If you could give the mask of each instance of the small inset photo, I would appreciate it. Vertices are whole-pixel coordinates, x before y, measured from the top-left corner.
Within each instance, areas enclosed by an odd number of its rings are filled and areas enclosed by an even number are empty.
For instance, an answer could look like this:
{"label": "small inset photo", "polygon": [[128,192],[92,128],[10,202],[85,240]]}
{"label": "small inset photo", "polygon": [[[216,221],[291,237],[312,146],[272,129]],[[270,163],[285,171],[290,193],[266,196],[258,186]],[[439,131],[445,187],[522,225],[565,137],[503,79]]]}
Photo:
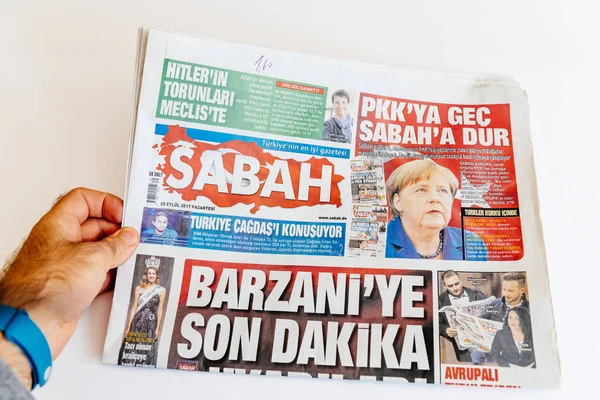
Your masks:
{"label": "small inset photo", "polygon": [[186,211],[171,210],[165,209],[144,208],[141,230],[141,242],[146,243],[186,246],[188,242],[190,225],[190,213]]}
{"label": "small inset photo", "polygon": [[526,274],[522,272],[494,273],[472,272],[460,272],[449,270],[438,274],[439,288],[438,306],[439,314],[440,354],[442,364],[456,364],[465,363],[473,365],[492,365],[504,367],[536,368]]}
{"label": "small inset photo", "polygon": [[333,90],[327,100],[325,112],[325,119],[323,129],[323,140],[328,141],[342,143],[352,143],[353,134],[355,129],[353,116],[351,115],[350,110],[355,108],[354,103],[356,100],[354,93],[342,88],[335,89],[329,88]]}
{"label": "small inset photo", "polygon": [[149,255],[138,254],[136,259],[130,304],[127,321],[125,328],[123,341],[119,353],[118,364],[137,367],[155,367],[157,352],[164,314],[167,304],[168,293],[166,289],[170,287],[174,258]]}

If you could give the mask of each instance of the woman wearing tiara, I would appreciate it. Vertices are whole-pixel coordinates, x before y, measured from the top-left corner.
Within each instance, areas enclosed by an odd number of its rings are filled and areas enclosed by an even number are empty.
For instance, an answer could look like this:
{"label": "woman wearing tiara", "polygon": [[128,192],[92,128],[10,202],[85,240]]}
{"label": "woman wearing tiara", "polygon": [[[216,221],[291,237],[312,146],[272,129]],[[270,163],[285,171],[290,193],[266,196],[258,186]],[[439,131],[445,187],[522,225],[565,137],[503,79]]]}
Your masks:
{"label": "woman wearing tiara", "polygon": [[161,324],[166,293],[166,289],[159,285],[160,279],[158,275],[160,260],[153,256],[145,260],[146,270],[140,283],[135,289],[133,303],[129,317],[119,364],[135,366],[155,366],[156,360],[157,341]]}

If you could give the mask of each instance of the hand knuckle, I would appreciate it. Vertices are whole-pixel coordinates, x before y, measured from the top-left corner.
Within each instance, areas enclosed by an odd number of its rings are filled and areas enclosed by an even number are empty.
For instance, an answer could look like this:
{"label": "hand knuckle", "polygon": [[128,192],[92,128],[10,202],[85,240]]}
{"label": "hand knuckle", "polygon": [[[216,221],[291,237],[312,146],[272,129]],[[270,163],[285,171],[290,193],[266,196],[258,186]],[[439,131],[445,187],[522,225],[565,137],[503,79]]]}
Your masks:
{"label": "hand knuckle", "polygon": [[113,254],[117,253],[118,249],[118,247],[117,243],[113,240],[106,240],[106,245],[109,249],[112,254]]}

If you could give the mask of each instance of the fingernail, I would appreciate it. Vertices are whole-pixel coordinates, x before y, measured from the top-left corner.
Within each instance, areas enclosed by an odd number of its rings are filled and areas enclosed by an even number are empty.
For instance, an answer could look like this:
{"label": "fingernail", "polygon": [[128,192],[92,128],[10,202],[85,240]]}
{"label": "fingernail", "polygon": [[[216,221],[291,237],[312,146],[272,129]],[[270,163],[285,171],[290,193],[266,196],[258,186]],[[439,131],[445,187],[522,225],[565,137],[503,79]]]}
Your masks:
{"label": "fingernail", "polygon": [[138,243],[139,236],[135,229],[129,227],[125,227],[118,233],[118,237],[122,238],[129,246],[132,246]]}

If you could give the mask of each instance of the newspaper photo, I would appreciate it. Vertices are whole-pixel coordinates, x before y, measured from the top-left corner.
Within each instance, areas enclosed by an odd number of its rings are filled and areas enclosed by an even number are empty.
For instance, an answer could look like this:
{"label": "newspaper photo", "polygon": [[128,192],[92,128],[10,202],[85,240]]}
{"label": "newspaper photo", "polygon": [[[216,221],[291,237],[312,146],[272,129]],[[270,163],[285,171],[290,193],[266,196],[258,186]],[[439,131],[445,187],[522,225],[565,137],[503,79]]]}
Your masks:
{"label": "newspaper photo", "polygon": [[456,338],[457,346],[460,350],[473,349],[489,353],[492,347],[492,342],[496,332],[502,328],[502,322],[486,320],[477,316],[482,314],[485,307],[494,301],[494,296],[487,299],[473,302],[466,306],[452,305],[443,307],[439,311],[444,313],[450,329],[456,330]]}
{"label": "newspaper photo", "polygon": [[169,368],[189,371],[497,387],[555,387],[560,375],[530,139],[527,96],[512,79],[417,71],[332,59],[152,30],[140,30],[124,216],[123,223],[140,230],[141,242],[134,257],[119,268],[102,362],[132,367]]}

